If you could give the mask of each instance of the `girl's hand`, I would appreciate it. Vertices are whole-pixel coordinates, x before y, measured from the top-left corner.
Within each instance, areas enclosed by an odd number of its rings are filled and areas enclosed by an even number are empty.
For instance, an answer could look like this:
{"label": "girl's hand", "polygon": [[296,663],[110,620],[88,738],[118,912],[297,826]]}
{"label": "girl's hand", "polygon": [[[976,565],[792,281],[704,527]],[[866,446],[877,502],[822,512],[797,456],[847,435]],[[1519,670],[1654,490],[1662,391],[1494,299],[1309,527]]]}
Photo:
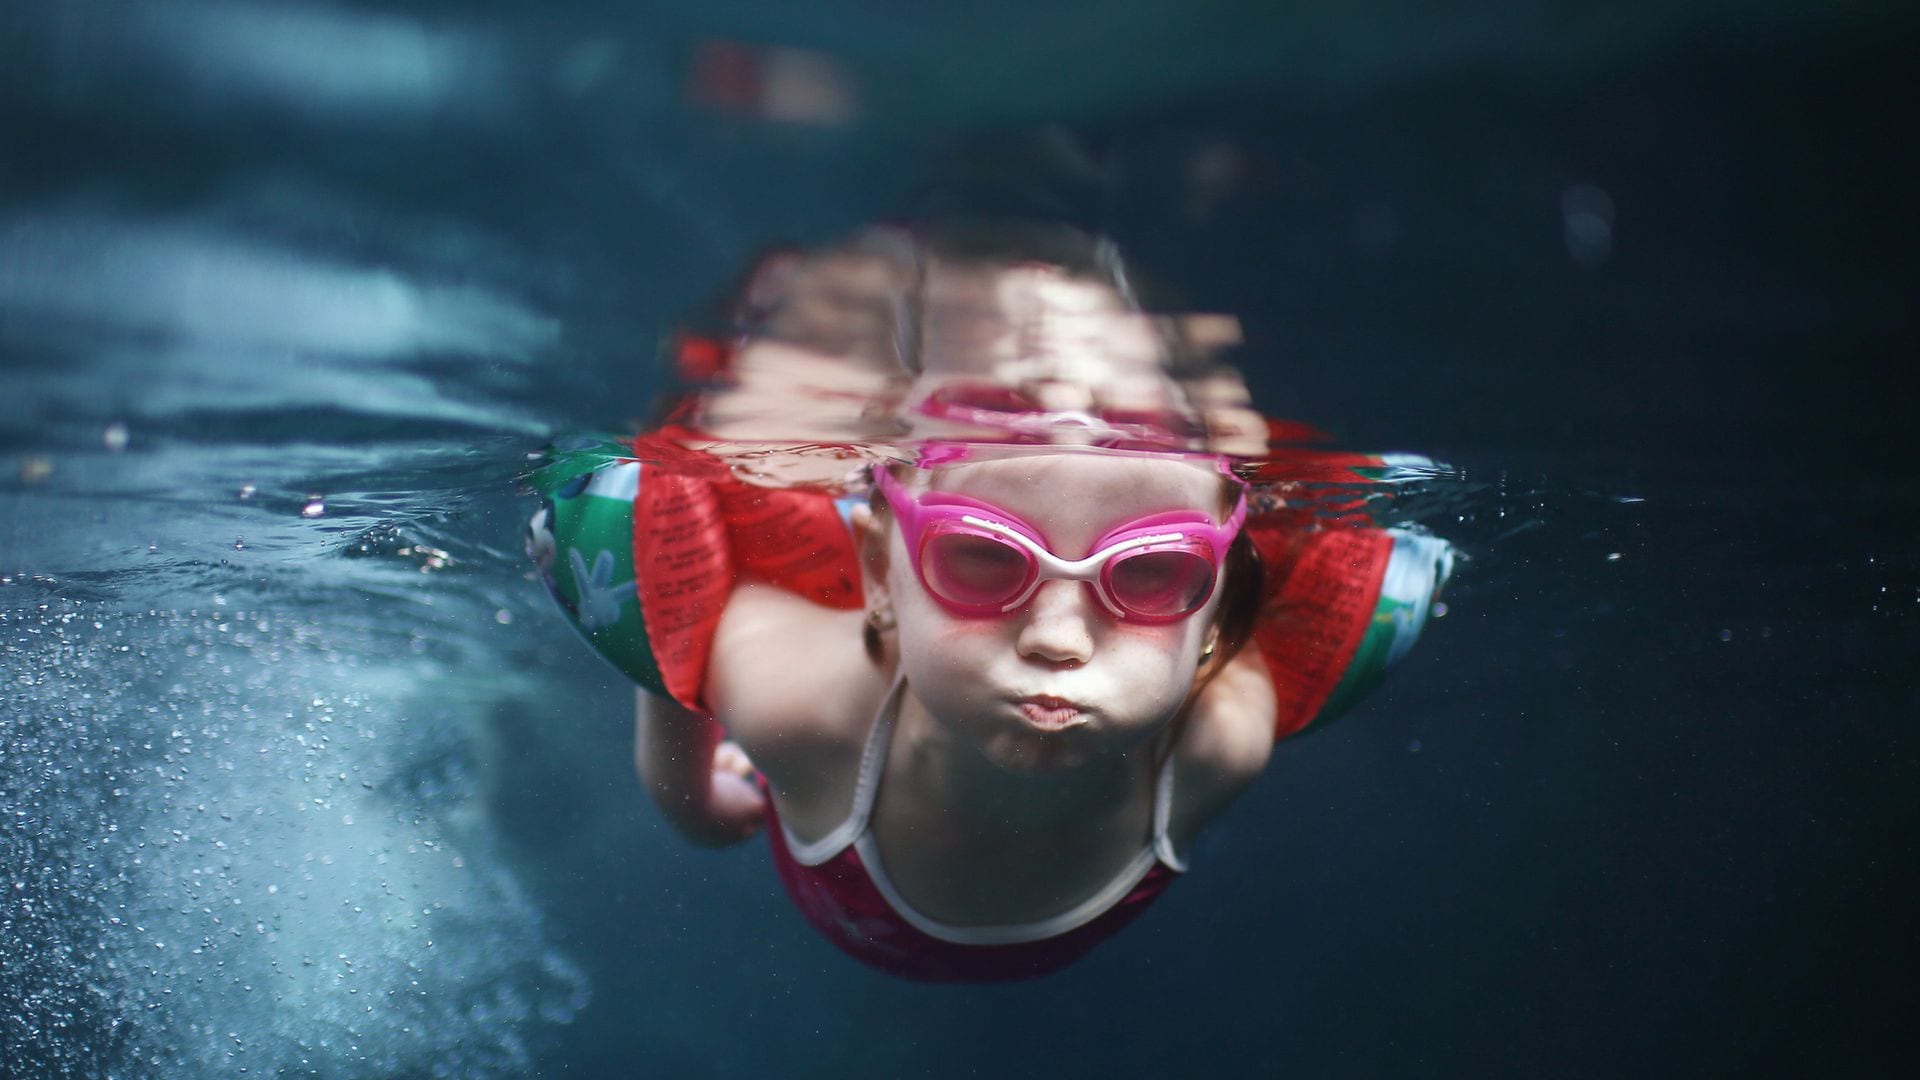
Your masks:
{"label": "girl's hand", "polygon": [[765,819],[766,800],[755,781],[753,764],[739,744],[726,739],[720,725],[708,716],[688,710],[672,701],[641,692],[638,696],[636,764],[651,797],[672,826],[687,839],[704,846],[723,847],[748,838],[758,831]]}
{"label": "girl's hand", "polygon": [[765,821],[766,799],[754,779],[754,766],[743,749],[731,740],[724,740],[715,747],[711,771],[711,787],[699,836],[682,826],[681,831],[697,842],[714,846],[722,846],[744,840],[758,831]]}

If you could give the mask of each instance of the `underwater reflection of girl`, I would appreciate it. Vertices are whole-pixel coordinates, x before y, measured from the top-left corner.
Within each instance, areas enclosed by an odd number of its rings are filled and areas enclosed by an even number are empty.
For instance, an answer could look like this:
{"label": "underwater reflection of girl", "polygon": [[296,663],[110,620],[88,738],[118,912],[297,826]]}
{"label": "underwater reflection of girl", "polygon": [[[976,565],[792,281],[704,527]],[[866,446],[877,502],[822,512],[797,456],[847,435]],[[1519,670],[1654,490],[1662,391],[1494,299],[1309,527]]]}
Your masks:
{"label": "underwater reflection of girl", "polygon": [[852,517],[865,583],[866,610],[834,611],[751,579],[735,586],[715,633],[704,699],[732,742],[721,742],[703,715],[647,695],[641,717],[642,770],[655,797],[685,831],[714,843],[746,836],[767,819],[779,875],[804,915],[838,946],[867,963],[911,979],[974,980],[1028,977],[1064,967],[1130,920],[1180,872],[1194,836],[1262,770],[1275,739],[1274,691],[1247,635],[1260,572],[1240,532],[1244,496],[1212,459],[1060,452],[966,462],[877,481],[881,496]]}

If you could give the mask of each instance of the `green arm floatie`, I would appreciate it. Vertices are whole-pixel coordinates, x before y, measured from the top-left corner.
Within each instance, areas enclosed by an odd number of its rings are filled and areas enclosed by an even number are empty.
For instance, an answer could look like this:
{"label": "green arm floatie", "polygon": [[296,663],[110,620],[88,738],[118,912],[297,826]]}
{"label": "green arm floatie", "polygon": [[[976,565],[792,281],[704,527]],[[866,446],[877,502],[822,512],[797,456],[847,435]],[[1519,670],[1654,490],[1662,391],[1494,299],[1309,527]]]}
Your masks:
{"label": "green arm floatie", "polygon": [[555,451],[527,480],[542,500],[526,531],[526,547],[549,590],[577,630],[594,649],[640,686],[698,710],[710,639],[733,579],[726,532],[706,483],[637,459],[626,445],[596,439]]}

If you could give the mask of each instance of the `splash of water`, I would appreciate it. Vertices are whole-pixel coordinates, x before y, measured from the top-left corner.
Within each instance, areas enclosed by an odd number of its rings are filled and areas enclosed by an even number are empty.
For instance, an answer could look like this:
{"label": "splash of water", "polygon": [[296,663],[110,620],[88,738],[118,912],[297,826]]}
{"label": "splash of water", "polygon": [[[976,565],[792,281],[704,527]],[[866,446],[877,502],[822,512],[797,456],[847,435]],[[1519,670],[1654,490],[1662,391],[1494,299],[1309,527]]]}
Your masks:
{"label": "splash of water", "polygon": [[324,1075],[496,1075],[524,1071],[534,1029],[569,1019],[586,1002],[585,978],[541,940],[539,916],[496,850],[477,809],[472,718],[481,696],[451,683],[426,648],[383,649],[347,639],[342,623],[258,611],[116,612],[104,603],[55,601],[0,613],[6,663],[0,710],[8,719],[0,773],[0,941],[9,986],[0,1023],[9,1069],[50,1076],[300,1071]]}

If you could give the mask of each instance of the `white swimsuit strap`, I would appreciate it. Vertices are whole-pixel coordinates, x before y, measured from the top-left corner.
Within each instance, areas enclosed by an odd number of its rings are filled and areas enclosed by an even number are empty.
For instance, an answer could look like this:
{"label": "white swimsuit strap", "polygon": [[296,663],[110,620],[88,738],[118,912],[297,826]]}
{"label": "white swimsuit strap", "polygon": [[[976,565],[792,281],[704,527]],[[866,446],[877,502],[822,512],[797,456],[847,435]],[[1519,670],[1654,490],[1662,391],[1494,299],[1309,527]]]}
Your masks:
{"label": "white swimsuit strap", "polygon": [[1151,848],[1159,860],[1173,870],[1184,873],[1188,869],[1186,860],[1176,853],[1169,834],[1172,812],[1174,789],[1174,754],[1170,751],[1163,762],[1156,780],[1153,814],[1153,834]]}
{"label": "white swimsuit strap", "polygon": [[800,865],[817,866],[831,860],[855,842],[866,830],[877,795],[878,784],[890,744],[890,737],[904,688],[904,678],[897,678],[877,711],[864,745],[849,815],[836,827],[818,839],[810,842],[802,841],[782,821],[782,831],[791,855]]}
{"label": "white swimsuit strap", "polygon": [[871,881],[894,911],[905,921],[927,935],[950,943],[985,946],[1018,944],[1054,938],[1095,920],[1127,896],[1148,875],[1157,859],[1175,872],[1184,872],[1187,864],[1176,855],[1167,833],[1173,789],[1173,769],[1171,756],[1163,763],[1155,785],[1154,836],[1118,874],[1094,894],[1068,910],[1043,919],[1023,923],[959,926],[935,920],[918,911],[901,895],[886,874],[876,838],[870,830],[861,831],[854,843]]}
{"label": "white swimsuit strap", "polygon": [[1118,903],[1146,877],[1157,859],[1154,846],[1144,847],[1104,888],[1069,910],[1038,921],[1014,924],[957,926],[933,920],[912,907],[897,890],[884,872],[876,841],[871,831],[860,835],[855,844],[869,877],[888,904],[904,921],[930,936],[951,943],[971,945],[1008,945],[1037,941],[1058,936],[1094,920]]}
{"label": "white swimsuit strap", "polygon": [[782,822],[782,831],[792,857],[803,866],[816,866],[827,862],[851,846],[859,852],[867,874],[889,905],[909,924],[935,938],[960,944],[997,945],[1021,943],[1055,937],[1094,920],[1121,900],[1147,875],[1156,859],[1178,873],[1187,870],[1187,862],[1176,853],[1168,833],[1174,789],[1174,762],[1169,752],[1156,777],[1151,840],[1107,885],[1075,907],[1048,918],[1026,923],[983,926],[954,926],[934,920],[917,911],[895,888],[884,869],[876,838],[868,828],[905,684],[898,678],[879,707],[864,746],[849,816],[828,833],[811,843],[799,840]]}
{"label": "white swimsuit strap", "polygon": [[836,839],[847,826],[859,823],[851,839],[868,876],[885,901],[905,922],[931,937],[952,943],[984,946],[1017,944],[1054,938],[1095,920],[1122,900],[1146,877],[1157,860],[1176,872],[1184,872],[1187,864],[1175,852],[1168,834],[1174,786],[1173,758],[1169,752],[1156,777],[1152,839],[1102,888],[1072,908],[1047,918],[1024,923],[958,926],[935,920],[918,911],[900,894],[885,871],[876,836],[868,826],[903,685],[897,684],[870,737],[856,792],[854,816],[833,834]]}

